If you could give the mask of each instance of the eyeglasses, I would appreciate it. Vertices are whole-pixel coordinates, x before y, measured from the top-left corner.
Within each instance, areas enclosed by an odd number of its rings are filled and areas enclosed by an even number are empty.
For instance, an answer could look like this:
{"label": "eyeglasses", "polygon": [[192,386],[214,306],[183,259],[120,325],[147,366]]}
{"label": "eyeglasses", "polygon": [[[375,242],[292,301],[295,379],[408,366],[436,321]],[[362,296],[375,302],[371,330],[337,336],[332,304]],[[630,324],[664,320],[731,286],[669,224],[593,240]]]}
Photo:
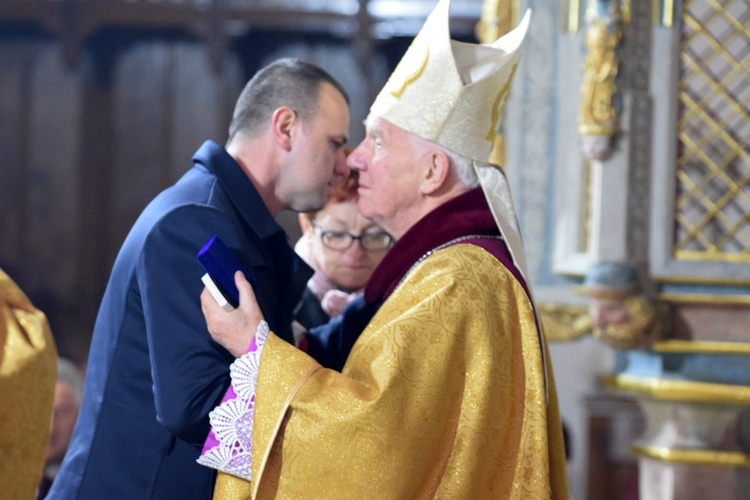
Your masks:
{"label": "eyeglasses", "polygon": [[391,246],[393,242],[393,238],[387,233],[382,231],[366,233],[356,236],[344,231],[338,231],[324,230],[320,227],[315,219],[311,219],[314,227],[319,233],[323,245],[332,250],[345,250],[351,247],[354,241],[358,241],[363,249],[373,251],[381,251],[385,250]]}

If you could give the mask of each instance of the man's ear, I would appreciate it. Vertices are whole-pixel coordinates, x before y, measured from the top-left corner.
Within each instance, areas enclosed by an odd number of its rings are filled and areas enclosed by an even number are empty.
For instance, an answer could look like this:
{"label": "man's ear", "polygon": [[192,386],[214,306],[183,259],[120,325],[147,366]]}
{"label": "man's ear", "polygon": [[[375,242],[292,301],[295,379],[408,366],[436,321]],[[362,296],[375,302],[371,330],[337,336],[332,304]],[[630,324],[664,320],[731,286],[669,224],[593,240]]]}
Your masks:
{"label": "man's ear", "polygon": [[449,157],[445,152],[438,150],[433,150],[427,156],[423,170],[423,177],[420,186],[420,191],[424,194],[432,194],[438,191],[445,183],[451,171],[451,165]]}
{"label": "man's ear", "polygon": [[303,213],[298,213],[298,219],[302,233],[306,233],[313,230],[312,226],[311,221],[309,216]]}
{"label": "man's ear", "polygon": [[292,109],[286,106],[281,106],[275,110],[272,116],[272,127],[273,137],[276,143],[286,151],[291,150],[292,143],[294,138],[295,128],[299,121],[297,113]]}

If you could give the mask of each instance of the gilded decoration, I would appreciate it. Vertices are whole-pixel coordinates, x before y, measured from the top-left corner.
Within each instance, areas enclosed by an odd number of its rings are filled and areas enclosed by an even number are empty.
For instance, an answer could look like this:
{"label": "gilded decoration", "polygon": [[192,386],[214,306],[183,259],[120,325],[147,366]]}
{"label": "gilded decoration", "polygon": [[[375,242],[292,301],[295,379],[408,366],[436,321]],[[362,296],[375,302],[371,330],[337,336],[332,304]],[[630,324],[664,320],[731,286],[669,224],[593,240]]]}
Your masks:
{"label": "gilded decoration", "polygon": [[656,342],[652,347],[654,352],[667,353],[682,353],[705,354],[727,354],[750,355],[750,343],[744,342],[712,341],[697,341],[673,339]]}
{"label": "gilded decoration", "polygon": [[647,294],[645,288],[641,285],[637,270],[633,264],[625,262],[595,262],[588,270],[581,292],[589,296],[588,307],[553,304],[539,304],[540,313],[548,338],[557,341],[574,340],[584,335],[589,334],[613,347],[624,350],[648,348],[664,336],[667,329],[665,320],[667,316],[664,304],[655,300]]}
{"label": "gilded decoration", "polygon": [[680,463],[694,465],[727,466],[730,467],[750,467],[750,456],[738,451],[676,449],[658,446],[634,445],[632,448],[633,454],[639,457],[674,463]]}
{"label": "gilded decoration", "polygon": [[587,24],[586,39],[587,54],[585,58],[579,124],[579,132],[581,136],[583,153],[588,159],[605,160],[612,154],[614,138],[619,131],[620,95],[616,79],[618,75],[620,62],[618,54],[623,36],[624,23],[619,0],[595,1],[590,2],[586,15]]}
{"label": "gilded decoration", "polygon": [[537,304],[547,338],[552,341],[573,341],[588,334],[616,348],[626,350],[649,346],[664,333],[663,313],[655,308],[651,301],[642,294],[613,300],[608,298],[604,305],[592,298],[592,303],[588,307],[582,306],[548,303]]}
{"label": "gilded decoration", "polygon": [[[519,11],[518,0],[483,0],[481,17],[475,28],[475,35],[481,44],[491,44],[501,36],[509,32],[516,23]],[[504,139],[500,129],[502,125],[496,118],[493,122],[493,128],[491,132],[492,148],[490,156],[490,163],[503,166],[505,165]]]}
{"label": "gilded decoration", "polygon": [[747,24],[750,7],[746,1],[728,1],[721,5],[709,2],[688,2],[683,6],[681,18],[681,45],[678,71],[680,76],[677,86],[676,147],[674,219],[674,257],[680,261],[713,261],[742,264],[750,262],[750,225],[747,220],[750,207],[750,135],[747,88],[750,81],[750,67],[747,56],[750,46]]}
{"label": "gilded decoration", "polygon": [[604,377],[603,381],[605,386],[631,393],[643,395],[655,400],[676,401],[699,403],[729,404],[746,405],[750,404],[750,386],[723,384],[651,377],[642,377],[622,374]]}
{"label": "gilded decoration", "polygon": [[541,319],[546,337],[551,341],[572,341],[591,333],[592,329],[592,322],[585,306],[579,306],[549,303],[540,303],[536,305]]}

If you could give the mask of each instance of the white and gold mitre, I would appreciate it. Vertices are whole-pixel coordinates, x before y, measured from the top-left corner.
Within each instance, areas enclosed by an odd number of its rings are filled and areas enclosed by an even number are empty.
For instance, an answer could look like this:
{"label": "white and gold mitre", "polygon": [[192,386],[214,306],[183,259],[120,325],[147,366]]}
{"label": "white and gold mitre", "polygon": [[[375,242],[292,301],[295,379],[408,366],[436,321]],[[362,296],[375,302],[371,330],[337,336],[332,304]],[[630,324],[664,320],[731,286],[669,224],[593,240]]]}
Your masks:
{"label": "white and gold mitre", "polygon": [[518,26],[491,45],[458,42],[450,39],[449,20],[450,0],[440,0],[430,15],[371,107],[370,112],[409,132],[437,143],[450,150],[475,161],[488,162],[498,125],[503,115],[511,84],[520,56],[520,49],[529,25],[530,11],[526,13]]}

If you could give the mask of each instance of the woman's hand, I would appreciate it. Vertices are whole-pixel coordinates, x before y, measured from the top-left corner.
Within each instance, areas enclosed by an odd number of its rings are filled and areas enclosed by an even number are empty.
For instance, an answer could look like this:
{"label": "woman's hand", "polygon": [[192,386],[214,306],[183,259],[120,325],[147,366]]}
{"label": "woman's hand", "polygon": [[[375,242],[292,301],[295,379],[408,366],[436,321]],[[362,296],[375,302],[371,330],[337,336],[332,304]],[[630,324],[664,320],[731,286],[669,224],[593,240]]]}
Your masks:
{"label": "woman's hand", "polygon": [[207,324],[208,330],[212,338],[232,353],[235,357],[239,357],[246,353],[261,321],[264,319],[259,307],[252,287],[241,272],[237,271],[234,277],[239,293],[239,307],[229,313],[221,308],[207,289],[205,287],[201,295],[201,307]]}

